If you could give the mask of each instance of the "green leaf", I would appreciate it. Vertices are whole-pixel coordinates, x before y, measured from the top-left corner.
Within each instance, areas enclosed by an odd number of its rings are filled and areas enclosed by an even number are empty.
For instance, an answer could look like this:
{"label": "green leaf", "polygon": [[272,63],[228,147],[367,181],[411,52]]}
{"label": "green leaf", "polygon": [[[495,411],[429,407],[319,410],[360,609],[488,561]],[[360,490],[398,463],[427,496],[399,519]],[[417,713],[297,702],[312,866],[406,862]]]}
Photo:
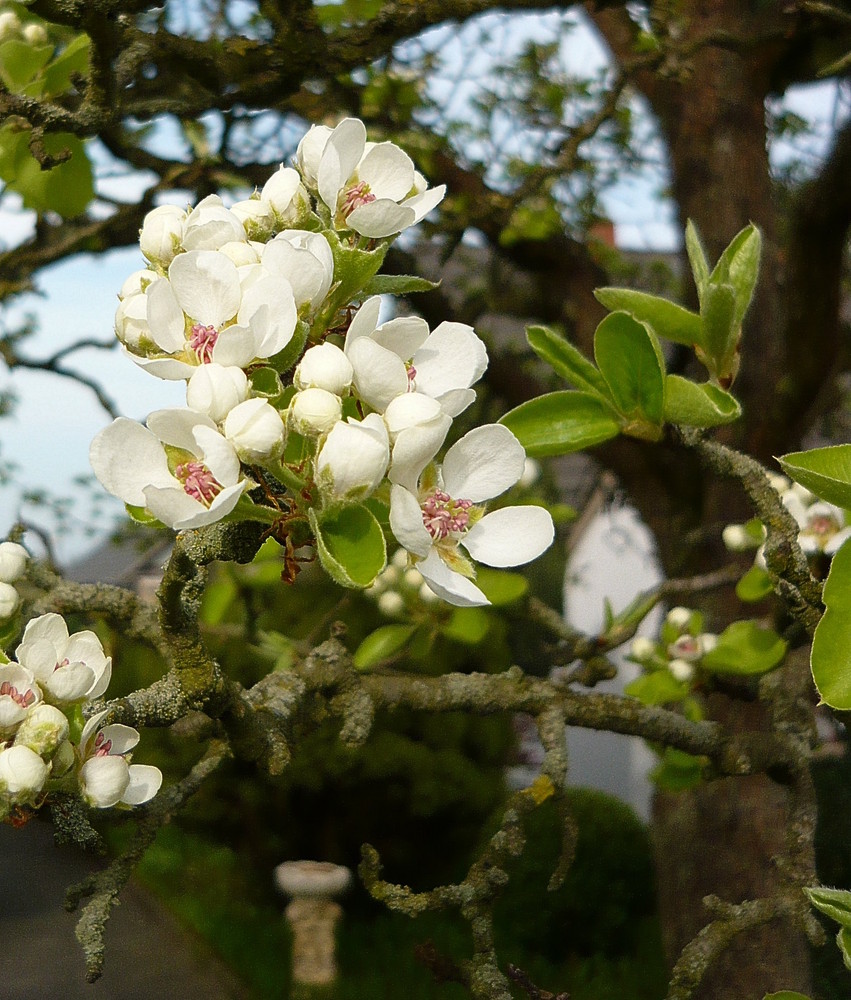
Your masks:
{"label": "green leaf", "polygon": [[363,640],[354,654],[353,661],[356,668],[360,670],[370,669],[379,663],[392,657],[404,647],[413,634],[417,625],[392,624],[380,627],[370,634]]}
{"label": "green leaf", "polygon": [[738,582],[735,589],[735,593],[740,600],[746,603],[753,603],[761,600],[773,593],[773,586],[769,574],[759,566],[753,565]]}
{"label": "green leaf", "polygon": [[510,604],[525,596],[529,588],[529,582],[525,577],[518,573],[502,571],[485,567],[479,567],[476,576],[476,584],[490,601],[492,606],[498,607]]}
{"label": "green leaf", "polygon": [[56,59],[49,63],[42,74],[44,85],[44,93],[49,96],[63,93],[69,89],[72,82],[70,77],[87,73],[89,66],[89,37],[85,34],[81,34],[72,39]]}
{"label": "green leaf", "polygon": [[648,674],[644,674],[627,684],[624,690],[626,694],[639,700],[645,705],[662,705],[681,701],[690,692],[690,686],[688,682],[679,681],[666,669],[660,669]]}
{"label": "green leaf", "polygon": [[842,927],[838,932],[836,938],[836,942],[842,956],[845,967],[851,972],[851,933],[848,928]]}
{"label": "green leaf", "polygon": [[636,320],[649,326],[657,336],[691,347],[696,343],[700,343],[702,336],[702,323],[699,315],[666,299],[632,289],[607,287],[594,290],[595,297],[608,309],[612,311],[620,310],[628,313]]}
{"label": "green leaf", "polygon": [[378,294],[404,295],[430,291],[439,287],[440,282],[434,282],[418,276],[402,275],[388,275],[378,274],[371,279],[363,291],[363,296],[370,296]]}
{"label": "green leaf", "polygon": [[811,650],[811,668],[815,684],[822,701],[832,707],[843,710],[851,709],[851,545],[845,543],[833,557],[823,591],[825,611],[815,630]]}
{"label": "green leaf", "polygon": [[765,995],[764,1000],[810,1000],[810,998],[796,991],[784,991],[786,990]]}
{"label": "green leaf", "polygon": [[[610,390],[611,397],[617,409],[629,423],[646,423],[659,428],[664,421],[664,364],[657,340],[646,327],[624,312],[613,312],[602,321],[595,332],[594,351],[597,365]],[[623,431],[632,432],[628,424]]]}
{"label": "green leaf", "polygon": [[741,408],[736,398],[711,382],[699,384],[676,375],[667,375],[665,383],[665,418],[667,422],[703,428],[718,426],[731,422],[740,416]]}
{"label": "green leaf", "polygon": [[150,513],[145,507],[135,506],[129,504],[125,504],[125,510],[132,520],[148,527],[164,527],[161,522]]}
{"label": "green leaf", "polygon": [[851,891],[817,886],[819,887],[805,887],[804,891],[812,905],[821,912],[844,927],[851,930]]}
{"label": "green leaf", "polygon": [[735,293],[731,284],[712,284],[706,287],[702,308],[702,316],[704,332],[701,348],[711,363],[707,365],[711,373],[719,378],[723,377],[730,366],[730,356],[735,353],[740,333],[739,325],[736,321],[736,304]]}
{"label": "green leaf", "polygon": [[280,352],[268,359],[269,366],[280,373],[288,371],[301,357],[308,338],[309,328],[305,322],[301,320],[297,323],[292,339]]}
{"label": "green leaf", "polygon": [[284,388],[277,370],[270,367],[263,366],[252,369],[249,375],[252,396],[260,396],[272,401],[283,395]]}
{"label": "green leaf", "polygon": [[69,159],[48,170],[43,170],[28,148],[29,132],[19,133],[11,140],[9,131],[3,128],[0,132],[0,177],[7,182],[8,187],[21,195],[25,206],[41,213],[51,210],[67,218],[80,215],[94,196],[92,170],[83,143],[73,135],[62,133],[44,135],[44,146],[48,153],[55,156],[67,151],[71,154]]}
{"label": "green leaf", "polygon": [[761,232],[751,223],[735,236],[720,258],[709,279],[710,285],[721,284],[730,285],[734,292],[735,305],[733,319],[736,329],[740,326],[751,300],[758,277],[761,248]]}
{"label": "green leaf", "polygon": [[755,621],[738,621],[733,623],[719,636],[717,646],[704,655],[701,661],[702,668],[713,673],[743,675],[755,675],[764,673],[779,665],[786,653],[787,644],[773,629],[760,627]]}
{"label": "green leaf", "polygon": [[331,247],[334,259],[334,273],[336,286],[333,292],[334,310],[356,298],[362,297],[366,288],[377,273],[383,262],[392,240],[380,240],[377,247],[371,250],[360,249],[345,242],[332,230],[325,230],[324,234]]}
{"label": "green leaf", "polygon": [[[54,46],[50,44],[34,46],[24,40],[10,39],[0,44],[0,79],[11,92],[17,92],[34,78],[39,71],[50,59],[54,51]],[[31,94],[28,96],[38,96],[38,94]]]}
{"label": "green leaf", "polygon": [[685,243],[700,302],[702,307],[705,290],[709,280],[709,272],[708,263],[696,229],[692,221],[688,220],[685,232]]}
{"label": "green leaf", "polygon": [[570,453],[597,445],[616,436],[622,427],[609,407],[596,396],[580,391],[560,391],[538,397],[520,405],[501,418],[500,422],[509,428],[521,442],[530,457],[542,457]]}
{"label": "green leaf", "polygon": [[385,537],[377,520],[367,508],[359,504],[331,507],[318,516],[314,508],[309,510],[309,520],[315,534],[320,561],[325,569],[335,581],[345,587],[362,588],[370,585],[386,564],[386,548]]}
{"label": "green leaf", "polygon": [[603,377],[592,363],[577,348],[564,338],[548,328],[539,326],[529,326],[526,332],[527,339],[534,352],[567,381],[581,390],[596,394],[606,399],[610,398],[608,387]]}
{"label": "green leaf", "polygon": [[787,454],[778,459],[783,471],[792,479],[804,486],[822,499],[843,508],[851,508],[851,444],[843,444]]}
{"label": "green leaf", "polygon": [[466,607],[454,609],[448,621],[440,626],[440,630],[444,636],[452,640],[469,645],[477,645],[484,639],[489,630],[491,621],[487,612],[482,607]]}
{"label": "green leaf", "polygon": [[213,626],[220,624],[238,595],[238,589],[234,580],[230,575],[221,574],[205,589],[202,603],[201,618],[205,624]]}

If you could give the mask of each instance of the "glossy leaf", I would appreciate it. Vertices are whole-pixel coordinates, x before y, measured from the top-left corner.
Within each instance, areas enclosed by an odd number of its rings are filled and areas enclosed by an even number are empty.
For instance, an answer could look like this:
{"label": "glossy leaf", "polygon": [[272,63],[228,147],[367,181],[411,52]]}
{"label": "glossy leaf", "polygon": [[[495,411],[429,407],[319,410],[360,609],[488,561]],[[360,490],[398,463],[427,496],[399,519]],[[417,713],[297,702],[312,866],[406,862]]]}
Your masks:
{"label": "glossy leaf", "polygon": [[617,409],[629,421],[645,421],[652,425],[661,425],[664,419],[664,363],[657,341],[643,325],[624,312],[614,312],[604,319],[595,331],[594,352],[598,368],[605,379]]}
{"label": "glossy leaf", "polygon": [[657,336],[691,347],[696,343],[700,343],[702,336],[702,323],[699,315],[669,300],[632,289],[607,287],[594,290],[595,297],[610,311],[620,310],[628,313],[636,320],[649,326]]}
{"label": "glossy leaf", "polygon": [[665,386],[665,418],[667,422],[702,428],[708,428],[725,424],[737,419],[741,413],[741,408],[736,398],[712,383],[699,384],[676,375],[667,375]]}
{"label": "glossy leaf", "polygon": [[371,584],[386,564],[386,549],[385,538],[380,526],[371,512],[364,505],[350,504],[345,506],[330,508],[319,516],[313,508],[309,512],[309,519],[316,537],[317,549],[322,565],[333,579],[342,586],[363,588]]}
{"label": "glossy leaf", "polygon": [[365,670],[371,668],[395,655],[406,645],[416,629],[416,625],[391,624],[380,627],[366,637],[355,652],[353,658],[353,663],[358,670]]}
{"label": "glossy leaf", "polygon": [[594,446],[618,435],[621,426],[611,409],[596,396],[580,391],[560,391],[535,398],[517,407],[499,421],[509,428],[521,442],[530,457],[542,457],[570,453]]}
{"label": "glossy leaf", "polygon": [[701,663],[702,668],[712,673],[743,675],[756,675],[764,673],[779,665],[786,653],[787,644],[773,629],[761,627],[754,621],[738,621],[733,623],[719,636],[717,645],[703,656]]}
{"label": "glossy leaf", "polygon": [[833,557],[823,591],[825,611],[815,630],[811,650],[811,667],[816,688],[823,702],[837,709],[844,710],[851,708],[851,545],[845,543]]}
{"label": "glossy leaf", "polygon": [[581,351],[563,337],[545,326],[530,326],[527,330],[527,340],[537,355],[548,364],[569,383],[579,389],[609,399],[610,395],[606,381],[591,361],[584,356]]}
{"label": "glossy leaf", "polygon": [[851,508],[851,444],[843,444],[787,454],[778,459],[783,470],[790,478],[804,486],[822,499],[843,508]]}

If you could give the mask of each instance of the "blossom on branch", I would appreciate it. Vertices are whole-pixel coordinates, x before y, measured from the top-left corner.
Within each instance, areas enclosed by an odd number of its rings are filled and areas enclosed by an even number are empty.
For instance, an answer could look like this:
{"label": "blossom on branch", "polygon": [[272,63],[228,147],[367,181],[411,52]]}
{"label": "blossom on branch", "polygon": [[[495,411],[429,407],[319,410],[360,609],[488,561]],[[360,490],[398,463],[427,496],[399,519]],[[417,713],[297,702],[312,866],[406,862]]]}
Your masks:
{"label": "blossom on branch", "polygon": [[85,802],[96,808],[108,808],[118,805],[138,805],[148,801],[156,794],[162,784],[162,774],[156,766],[130,763],[130,751],[139,743],[139,733],[133,728],[118,723],[98,728],[108,711],[102,711],[88,720],[82,732],[80,743],[81,765],[79,773],[80,790]]}

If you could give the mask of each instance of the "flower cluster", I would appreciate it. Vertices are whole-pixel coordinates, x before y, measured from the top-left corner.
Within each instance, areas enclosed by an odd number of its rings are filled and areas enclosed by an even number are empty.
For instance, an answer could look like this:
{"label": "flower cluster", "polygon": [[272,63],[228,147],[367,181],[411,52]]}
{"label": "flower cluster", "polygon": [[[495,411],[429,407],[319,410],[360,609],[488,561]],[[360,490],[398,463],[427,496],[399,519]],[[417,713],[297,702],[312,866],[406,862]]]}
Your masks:
{"label": "flower cluster", "polygon": [[[805,555],[812,560],[834,555],[851,534],[851,525],[847,520],[847,511],[821,500],[804,487],[779,474],[771,474],[770,479],[772,487],[779,493],[782,502],[798,525],[797,541]],[[753,573],[766,571],[764,555],[765,527],[757,518],[745,524],[731,524],[724,527],[722,534],[723,542],[729,551],[742,552],[756,549]]]}
{"label": "flower cluster", "polygon": [[419,569],[409,566],[408,552],[403,548],[399,548],[392,556],[387,566],[377,577],[371,586],[364,593],[376,602],[378,609],[385,617],[403,620],[409,619],[437,600],[437,596],[426,583]]}
{"label": "flower cluster", "polygon": [[[526,454],[511,432],[499,425],[477,428],[450,449],[441,467],[433,464],[455,418],[469,407],[488,362],[485,346],[470,326],[445,321],[432,330],[423,318],[402,316],[381,323],[382,296],[368,292],[392,240],[439,204],[445,189],[429,187],[406,153],[390,142],[368,143],[363,122],[348,118],[332,129],[316,125],[301,139],[293,166],[281,166],[253,197],[228,207],[214,194],[188,210],[164,205],[147,214],[139,241],[148,265],[124,282],[116,315],[115,332],[133,361],[155,377],[186,382],[186,407],[152,412],[146,427],[121,417],[96,436],[90,458],[98,479],[112,494],[176,530],[198,528],[224,518],[261,520],[292,550],[314,544],[327,571],[344,586],[367,586],[385,564],[383,529],[366,507],[347,521],[344,510],[370,498],[389,507],[389,527],[434,593],[457,605],[488,603],[474,583],[473,559],[495,566],[512,566],[535,558],[553,541],[552,518],[542,507],[511,507],[487,513],[484,504],[519,481]],[[369,552],[361,538],[367,522],[381,541]],[[348,529],[363,551],[334,543]],[[322,527],[333,519],[335,529],[325,538]]]}
{"label": "flower cluster", "polygon": [[[629,658],[640,664],[648,676],[660,671],[680,685],[688,686],[695,678],[703,657],[717,646],[718,638],[715,634],[702,632],[703,618],[699,612],[683,607],[676,607],[668,611],[658,643],[646,637],[638,637],[633,640]],[[660,691],[666,685],[658,685]]]}
{"label": "flower cluster", "polygon": [[0,820],[17,808],[37,806],[52,788],[77,791],[89,805],[99,808],[143,803],[156,795],[163,777],[155,766],[130,764],[129,752],[139,739],[137,731],[122,725],[100,726],[106,712],[91,717],[79,733],[79,712],[81,705],[104,694],[111,676],[111,659],[107,657],[97,636],[89,630],[70,634],[64,619],[52,612],[29,621],[14,660],[0,664]]}

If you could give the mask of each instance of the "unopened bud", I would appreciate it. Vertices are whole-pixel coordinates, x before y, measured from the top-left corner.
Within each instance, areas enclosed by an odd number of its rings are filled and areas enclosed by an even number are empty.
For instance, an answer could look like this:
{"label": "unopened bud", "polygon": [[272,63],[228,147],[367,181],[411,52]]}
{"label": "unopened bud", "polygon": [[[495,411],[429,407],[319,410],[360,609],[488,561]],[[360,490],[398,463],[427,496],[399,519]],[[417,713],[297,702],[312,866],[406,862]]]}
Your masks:
{"label": "unopened bud", "polygon": [[40,703],[31,708],[15,734],[14,746],[27,746],[41,757],[49,757],[67,739],[69,732],[69,723],[65,715],[55,706],[44,703]]}
{"label": "unopened bud", "polygon": [[17,543],[6,541],[0,544],[0,581],[9,584],[13,583],[24,574],[29,558],[29,554],[25,548]]}

